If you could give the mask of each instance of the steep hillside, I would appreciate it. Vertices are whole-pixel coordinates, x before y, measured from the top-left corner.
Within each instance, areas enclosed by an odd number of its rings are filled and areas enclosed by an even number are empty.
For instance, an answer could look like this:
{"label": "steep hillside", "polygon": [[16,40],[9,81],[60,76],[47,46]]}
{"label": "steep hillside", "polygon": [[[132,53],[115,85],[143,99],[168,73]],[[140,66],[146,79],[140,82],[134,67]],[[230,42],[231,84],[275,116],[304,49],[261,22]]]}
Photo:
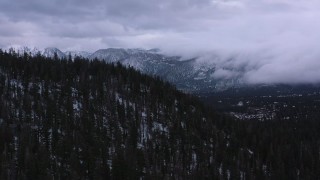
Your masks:
{"label": "steep hillside", "polygon": [[141,177],[149,179],[205,177],[212,178],[229,174],[239,175],[240,169],[231,170],[231,157],[223,155],[236,150],[229,143],[228,136],[222,131],[218,131],[214,123],[223,117],[207,112],[206,108],[195,99],[183,94],[170,85],[158,79],[143,75],[132,69],[127,69],[119,64],[115,65],[99,61],[90,61],[77,58],[73,61],[52,60],[40,56],[32,57],[26,55],[22,57],[0,52],[0,92],[1,98],[0,108],[1,112],[0,119],[0,141],[1,167],[0,172],[2,179],[20,177],[30,179],[53,179],[104,178],[111,177],[115,179],[137,179]]}

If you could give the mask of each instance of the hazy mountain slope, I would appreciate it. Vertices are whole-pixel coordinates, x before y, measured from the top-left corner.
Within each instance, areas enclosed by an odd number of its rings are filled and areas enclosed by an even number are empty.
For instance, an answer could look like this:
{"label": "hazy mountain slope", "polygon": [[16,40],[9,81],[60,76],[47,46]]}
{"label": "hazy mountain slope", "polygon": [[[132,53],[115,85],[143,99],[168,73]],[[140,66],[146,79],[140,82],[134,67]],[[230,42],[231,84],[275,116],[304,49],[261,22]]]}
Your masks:
{"label": "hazy mountain slope", "polygon": [[[220,78],[215,77],[216,67],[214,64],[199,62],[196,58],[188,59],[183,59],[178,56],[168,56],[160,53],[160,51],[156,49],[147,50],[139,49],[120,49],[113,48],[105,49],[101,49],[93,53],[90,53],[82,51],[68,51],[64,53],[56,48],[47,48],[37,52],[47,57],[53,57],[56,53],[58,58],[63,59],[68,58],[69,54],[73,60],[76,56],[90,59],[91,60],[98,59],[110,63],[114,63],[119,62],[126,66],[130,66],[142,72],[153,76],[157,76],[176,85],[181,90],[189,92],[209,92],[225,90],[226,89],[243,85],[241,82],[241,73],[237,76],[230,78]],[[24,51],[32,55],[37,55],[36,50],[32,50],[24,48],[17,48],[16,51],[22,55]]]}
{"label": "hazy mountain slope", "polygon": [[101,49],[95,52],[89,56],[89,59],[94,59],[103,60],[107,62],[115,62],[127,59],[128,57],[129,59],[129,55],[125,49],[118,49],[110,48],[108,49]]}
{"label": "hazy mountain slope", "polygon": [[222,90],[240,85],[240,77],[237,77],[229,79],[218,79],[213,76],[215,69],[214,64],[202,64],[197,61],[197,59],[183,59],[177,56],[168,56],[161,54],[156,50],[127,49],[105,49],[103,50],[99,50],[92,54],[88,59],[96,59],[103,60],[107,62],[120,62],[127,66],[131,66],[140,71],[147,74],[152,75],[158,76],[176,85],[179,89],[187,91],[191,91],[195,92],[200,91],[204,92],[207,91],[217,91]]}

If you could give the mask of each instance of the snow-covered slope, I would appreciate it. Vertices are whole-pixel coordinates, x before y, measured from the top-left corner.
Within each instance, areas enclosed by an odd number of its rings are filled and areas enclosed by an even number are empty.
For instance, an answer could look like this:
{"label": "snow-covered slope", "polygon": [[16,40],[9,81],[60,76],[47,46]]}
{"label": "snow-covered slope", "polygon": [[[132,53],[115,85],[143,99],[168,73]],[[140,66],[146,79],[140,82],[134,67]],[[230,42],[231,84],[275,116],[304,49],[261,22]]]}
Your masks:
{"label": "snow-covered slope", "polygon": [[196,58],[184,59],[178,56],[169,56],[161,54],[160,50],[156,49],[145,50],[143,49],[128,49],[118,48],[100,49],[93,53],[90,53],[82,51],[68,51],[64,53],[56,48],[48,48],[41,50],[34,48],[20,47],[13,50],[22,55],[26,52],[32,55],[40,54],[47,57],[54,57],[56,53],[58,59],[67,59],[70,54],[72,59],[78,56],[92,60],[96,59],[105,61],[111,63],[119,62],[126,66],[132,67],[142,72],[150,75],[157,76],[174,84],[180,89],[185,91],[204,92],[221,91],[233,87],[242,85],[241,80],[241,72],[236,76],[225,78],[221,78],[218,73],[221,73],[221,67],[217,70],[216,64],[201,63]]}
{"label": "snow-covered slope", "polygon": [[101,49],[95,52],[91,55],[90,54],[89,59],[94,59],[103,60],[109,62],[115,62],[127,59],[129,58],[129,53],[124,49],[120,49],[110,48],[108,49]]}
{"label": "snow-covered slope", "polygon": [[130,66],[143,72],[148,74],[158,76],[176,85],[180,89],[187,91],[217,91],[240,85],[240,77],[222,78],[216,78],[214,75],[216,68],[214,64],[201,63],[195,58],[187,59],[183,59],[178,56],[168,56],[161,54],[159,50],[155,49],[150,50],[136,49],[102,49],[95,52],[88,59],[96,59],[103,60],[107,62],[119,62],[127,66]]}
{"label": "snow-covered slope", "polygon": [[41,54],[46,57],[54,57],[56,53],[57,57],[57,58],[61,59],[66,58],[66,56],[62,51],[57,48],[51,47],[47,48],[45,48],[43,52]]}

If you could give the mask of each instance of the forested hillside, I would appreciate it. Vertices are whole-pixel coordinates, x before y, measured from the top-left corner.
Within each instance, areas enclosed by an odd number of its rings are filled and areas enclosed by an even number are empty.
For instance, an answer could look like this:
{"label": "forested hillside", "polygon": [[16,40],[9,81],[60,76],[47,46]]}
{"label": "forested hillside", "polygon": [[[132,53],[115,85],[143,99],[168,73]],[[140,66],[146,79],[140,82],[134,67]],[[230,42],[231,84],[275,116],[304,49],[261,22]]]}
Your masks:
{"label": "forested hillside", "polygon": [[0,50],[0,179],[164,179],[296,179],[300,178],[313,179],[319,178],[320,156],[319,135],[316,131],[320,123],[313,123],[311,129],[295,122],[290,127],[287,122],[279,123],[246,122],[229,119],[222,115],[215,113],[192,96],[183,94],[170,85],[157,78],[142,74],[131,68],[126,68],[119,64],[108,64],[100,61],[77,58],[73,60],[69,59],[47,58],[40,55],[33,57],[27,54],[20,56],[13,52],[7,53]]}

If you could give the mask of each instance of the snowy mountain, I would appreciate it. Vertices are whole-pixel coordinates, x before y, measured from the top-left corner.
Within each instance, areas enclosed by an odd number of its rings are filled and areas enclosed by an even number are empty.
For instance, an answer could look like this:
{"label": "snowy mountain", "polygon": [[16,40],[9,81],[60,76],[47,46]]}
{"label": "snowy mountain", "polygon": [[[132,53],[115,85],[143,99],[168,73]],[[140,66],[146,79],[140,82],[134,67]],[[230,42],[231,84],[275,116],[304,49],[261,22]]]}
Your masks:
{"label": "snowy mountain", "polygon": [[62,51],[57,48],[51,47],[47,48],[45,48],[43,52],[41,54],[46,57],[54,57],[55,55],[56,54],[59,59],[67,58],[66,57],[66,56]]}
{"label": "snowy mountain", "polygon": [[221,72],[221,66],[218,70],[215,64],[210,64],[201,62],[196,58],[184,59],[178,56],[170,56],[162,54],[159,49],[152,49],[148,50],[140,49],[130,49],[116,48],[100,49],[93,53],[89,53],[84,51],[68,51],[64,53],[60,50],[52,47],[41,50],[34,48],[21,47],[13,49],[21,55],[25,52],[32,55],[36,55],[38,53],[46,57],[51,57],[53,58],[56,53],[59,59],[67,59],[70,54],[72,59],[78,56],[92,60],[96,59],[105,61],[111,63],[119,62],[124,65],[132,67],[142,72],[153,76],[157,76],[176,85],[181,90],[189,92],[208,92],[225,90],[232,87],[241,86],[241,72],[237,70],[237,75],[235,76],[224,78],[217,76],[217,72]]}
{"label": "snowy mountain", "polygon": [[124,49],[120,49],[110,48],[108,49],[101,49],[97,51],[91,55],[90,54],[89,59],[94,59],[103,60],[109,62],[115,62],[127,59],[130,57],[128,52]]}
{"label": "snowy mountain", "polygon": [[195,58],[187,59],[183,59],[178,56],[168,56],[161,54],[159,50],[155,49],[148,50],[138,49],[116,49],[112,48],[110,49],[102,49],[95,52],[89,56],[89,59],[96,59],[103,60],[107,62],[119,62],[127,66],[130,66],[144,73],[151,75],[158,76],[176,85],[179,89],[187,91],[217,91],[240,85],[241,77],[232,77],[228,79],[224,78],[216,78],[214,75],[216,68],[214,64],[201,63]]}

